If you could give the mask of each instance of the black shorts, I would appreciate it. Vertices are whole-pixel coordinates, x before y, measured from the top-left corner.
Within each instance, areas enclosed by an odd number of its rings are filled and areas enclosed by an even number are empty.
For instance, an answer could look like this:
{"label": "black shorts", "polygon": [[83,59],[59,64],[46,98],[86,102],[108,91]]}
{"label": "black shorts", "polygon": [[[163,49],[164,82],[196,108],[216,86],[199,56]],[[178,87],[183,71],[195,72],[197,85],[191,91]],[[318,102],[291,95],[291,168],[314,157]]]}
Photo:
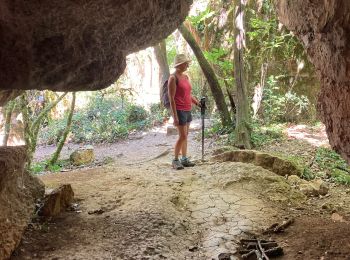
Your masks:
{"label": "black shorts", "polygon": [[179,121],[179,125],[184,125],[189,124],[192,120],[192,118],[191,111],[189,111],[177,110],[178,119]]}

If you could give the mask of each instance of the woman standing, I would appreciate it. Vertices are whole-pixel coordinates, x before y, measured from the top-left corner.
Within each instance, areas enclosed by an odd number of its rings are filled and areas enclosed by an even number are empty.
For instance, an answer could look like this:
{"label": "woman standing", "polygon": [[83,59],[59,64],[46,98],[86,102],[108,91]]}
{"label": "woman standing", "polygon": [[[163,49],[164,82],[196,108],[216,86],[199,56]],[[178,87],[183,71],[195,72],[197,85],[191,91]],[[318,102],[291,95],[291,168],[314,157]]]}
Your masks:
{"label": "woman standing", "polygon": [[[189,68],[190,59],[183,54],[178,54],[175,58],[174,65],[176,72],[169,77],[168,84],[168,91],[170,106],[174,121],[174,126],[177,127],[179,136],[177,141],[175,145],[174,158],[172,162],[173,168],[177,170],[183,169],[185,167],[191,167],[195,165],[193,162],[191,162],[187,156],[187,142],[190,123],[192,120],[191,110],[192,108],[192,103],[199,106],[199,103],[197,99],[191,95],[192,87],[189,80],[188,76],[184,72]],[[180,151],[182,155],[181,160],[179,157]]]}

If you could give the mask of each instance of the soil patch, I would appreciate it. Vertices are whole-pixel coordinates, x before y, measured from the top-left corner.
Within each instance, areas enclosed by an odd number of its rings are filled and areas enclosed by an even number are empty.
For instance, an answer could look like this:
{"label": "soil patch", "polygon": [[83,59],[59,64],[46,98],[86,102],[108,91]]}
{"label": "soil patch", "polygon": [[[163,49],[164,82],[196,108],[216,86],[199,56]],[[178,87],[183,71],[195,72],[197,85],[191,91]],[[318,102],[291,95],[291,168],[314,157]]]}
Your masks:
{"label": "soil patch", "polygon": [[284,248],[285,256],[279,259],[291,260],[320,259],[325,260],[350,259],[350,243],[349,239],[350,235],[350,222],[345,222],[335,221],[330,218],[326,218],[315,215],[313,216],[301,216],[296,218],[294,223],[283,234],[272,237]]}

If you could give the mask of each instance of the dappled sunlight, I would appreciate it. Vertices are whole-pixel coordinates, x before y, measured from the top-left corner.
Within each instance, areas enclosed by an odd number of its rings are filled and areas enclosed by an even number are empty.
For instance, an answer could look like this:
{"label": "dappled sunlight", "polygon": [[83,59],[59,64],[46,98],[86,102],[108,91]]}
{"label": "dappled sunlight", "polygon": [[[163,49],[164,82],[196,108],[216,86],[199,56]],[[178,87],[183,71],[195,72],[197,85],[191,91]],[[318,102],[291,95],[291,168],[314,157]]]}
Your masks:
{"label": "dappled sunlight", "polygon": [[289,139],[294,139],[303,140],[309,143],[314,146],[319,147],[323,146],[324,147],[329,147],[329,143],[324,124],[315,128],[312,128],[306,125],[302,125],[297,125],[291,126],[286,129],[286,133],[287,133]]}

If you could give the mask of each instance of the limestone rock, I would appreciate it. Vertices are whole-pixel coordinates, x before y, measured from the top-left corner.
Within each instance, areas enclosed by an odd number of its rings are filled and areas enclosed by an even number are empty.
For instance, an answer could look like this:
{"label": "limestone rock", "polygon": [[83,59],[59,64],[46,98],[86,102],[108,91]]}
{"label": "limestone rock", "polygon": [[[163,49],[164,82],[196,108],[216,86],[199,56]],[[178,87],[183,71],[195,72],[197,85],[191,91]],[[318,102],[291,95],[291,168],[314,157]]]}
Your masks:
{"label": "limestone rock", "polygon": [[274,172],[279,175],[283,176],[290,175],[300,175],[300,173],[297,169],[294,164],[286,160],[276,157],[273,163],[272,170]]}
{"label": "limestone rock", "polygon": [[73,190],[70,184],[65,184],[54,190],[44,197],[43,205],[41,208],[39,212],[40,215],[47,217],[57,216],[60,213],[66,210],[69,205],[73,202],[74,194]]}
{"label": "limestone rock", "polygon": [[323,209],[330,212],[335,211],[336,207],[337,206],[330,202],[326,202],[322,204],[321,207]]}
{"label": "limestone rock", "polygon": [[350,41],[350,1],[346,0],[329,1],[319,0],[280,0],[275,3],[277,3],[278,14],[281,21],[289,30],[293,31],[303,44],[310,60],[315,66],[321,84],[321,88],[318,101],[318,109],[322,116],[322,120],[325,124],[331,147],[337,151],[350,163],[350,129],[349,125],[350,111],[350,48],[348,48]]}
{"label": "limestone rock", "polygon": [[304,183],[300,184],[299,188],[301,192],[308,196],[317,196],[321,195],[323,196],[327,194],[329,190],[329,188],[327,184],[321,180],[314,180],[307,183]]}
{"label": "limestone rock", "polygon": [[265,153],[257,153],[256,156],[256,165],[259,166],[260,166],[266,169],[272,169],[273,164],[274,164],[275,157]]}
{"label": "limestone rock", "polygon": [[34,213],[35,205],[35,201],[44,195],[44,186],[41,181],[24,170],[24,166],[26,159],[26,150],[24,146],[16,147],[0,147],[0,259],[5,259],[9,258],[13,250],[16,248],[20,241],[23,233]]}
{"label": "limestone rock", "polygon": [[300,178],[299,176],[295,175],[291,175],[290,177],[289,175],[287,180],[289,184],[293,186],[298,187],[302,184],[308,183],[307,181]]}
{"label": "limestone rock", "polygon": [[93,162],[94,160],[95,159],[93,146],[88,145],[90,146],[85,146],[78,149],[73,152],[70,156],[70,160],[73,165],[78,165],[76,166],[87,164]]}
{"label": "limestone rock", "polygon": [[260,166],[277,174],[281,176],[292,175],[301,175],[300,171],[293,163],[278,157],[256,151],[250,150],[237,150],[233,151],[230,151],[219,154],[212,156],[211,160],[216,161],[229,161],[238,162],[251,163],[255,165]]}
{"label": "limestone rock", "polygon": [[267,197],[270,201],[277,202],[286,203],[290,203],[293,205],[299,205],[305,202],[306,200],[306,196],[298,190],[292,188],[286,181],[282,176],[274,175],[276,176],[265,177],[264,180],[268,181],[267,187],[262,192],[266,198]]}
{"label": "limestone rock", "polygon": [[255,157],[255,153],[254,151],[246,150],[238,150],[236,151],[232,151],[232,161],[237,161],[246,163],[250,163],[254,161]]}
{"label": "limestone rock", "polygon": [[2,0],[0,4],[0,72],[1,89],[13,90],[18,89],[49,89],[62,91],[93,90],[104,88],[112,84],[124,71],[126,64],[126,55],[156,44],[170,34],[183,22],[189,11],[191,0],[164,0],[160,1],[152,0],[133,0],[129,1],[117,0],[89,0],[76,2],[67,0],[49,1],[44,4],[36,1],[31,1],[26,3],[9,0]]}
{"label": "limestone rock", "polygon": [[329,190],[329,185],[325,182],[319,179],[317,179],[312,181],[312,185],[314,186],[317,191],[319,195],[324,196],[327,194],[328,194]]}

